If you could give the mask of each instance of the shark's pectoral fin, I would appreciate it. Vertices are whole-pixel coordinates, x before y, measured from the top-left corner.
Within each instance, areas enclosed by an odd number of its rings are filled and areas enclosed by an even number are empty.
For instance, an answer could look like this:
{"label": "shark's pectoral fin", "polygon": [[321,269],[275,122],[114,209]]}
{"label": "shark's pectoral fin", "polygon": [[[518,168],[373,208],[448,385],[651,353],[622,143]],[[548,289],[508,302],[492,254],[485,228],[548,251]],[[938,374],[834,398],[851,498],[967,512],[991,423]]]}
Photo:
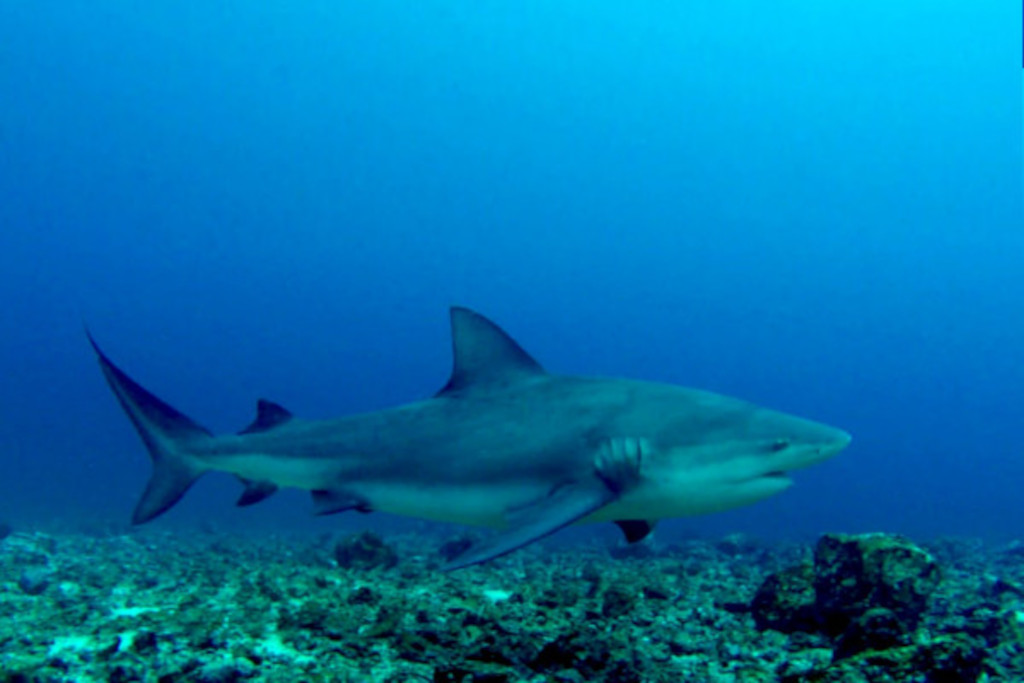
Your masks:
{"label": "shark's pectoral fin", "polygon": [[368,501],[349,492],[338,490],[315,490],[311,492],[314,507],[314,514],[318,516],[328,515],[353,510],[366,513],[373,510]]}
{"label": "shark's pectoral fin", "polygon": [[630,544],[636,543],[645,539],[652,533],[656,522],[644,520],[618,520],[614,522],[620,529],[623,532],[626,542]]}
{"label": "shark's pectoral fin", "polygon": [[236,502],[237,506],[242,507],[252,505],[261,502],[277,491],[278,487],[274,484],[268,481],[257,481],[249,480],[239,477],[239,479],[245,487],[244,491]]}
{"label": "shark's pectoral fin", "polygon": [[641,460],[645,448],[638,439],[618,439],[603,443],[594,462],[594,475],[581,480],[557,486],[545,497],[534,503],[507,513],[509,528],[505,531],[484,539],[446,565],[443,569],[449,571],[488,561],[509,553],[552,534],[562,528],[580,520],[616,500],[639,480]]}
{"label": "shark's pectoral fin", "polygon": [[614,500],[618,496],[598,477],[592,477],[587,480],[560,486],[542,500],[508,514],[509,526],[507,530],[484,539],[446,565],[443,569],[449,571],[488,561],[506,554],[547,536],[581,519]]}

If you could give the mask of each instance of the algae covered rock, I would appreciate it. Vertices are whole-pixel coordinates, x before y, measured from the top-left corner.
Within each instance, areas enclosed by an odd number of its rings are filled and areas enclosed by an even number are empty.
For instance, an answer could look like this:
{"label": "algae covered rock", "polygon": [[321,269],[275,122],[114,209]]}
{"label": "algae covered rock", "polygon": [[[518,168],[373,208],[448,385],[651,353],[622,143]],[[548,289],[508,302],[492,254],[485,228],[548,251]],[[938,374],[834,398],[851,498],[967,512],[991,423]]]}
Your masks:
{"label": "algae covered rock", "polygon": [[601,609],[601,615],[606,618],[613,619],[629,613],[634,607],[640,597],[636,591],[627,586],[615,584],[608,587],[604,592],[602,596]]}
{"label": "algae covered rock", "polygon": [[908,645],[881,650],[867,650],[849,658],[838,661],[823,671],[784,677],[783,683],[872,683],[876,681],[919,681],[929,683],[965,683],[982,680],[984,652],[966,638],[942,636],[920,644]]}
{"label": "algae covered rock", "polygon": [[334,555],[339,566],[348,569],[359,569],[363,570],[381,568],[385,569],[393,567],[398,563],[398,553],[390,546],[386,544],[380,536],[371,532],[365,532],[347,537],[338,542],[334,550]]}
{"label": "algae covered rock", "polygon": [[42,567],[31,567],[24,570],[20,575],[17,582],[18,586],[22,592],[28,595],[41,595],[50,585],[52,573],[49,569]]}
{"label": "algae covered rock", "polygon": [[852,621],[837,642],[835,650],[835,658],[842,658],[869,650],[884,650],[905,645],[908,628],[892,611],[885,608],[876,607],[868,610]]}
{"label": "algae covered rock", "polygon": [[883,534],[845,535],[830,534],[822,537],[815,547],[813,564],[803,564],[769,575],[758,590],[751,604],[751,611],[758,629],[771,629],[787,633],[806,632],[822,632],[834,638],[840,637],[840,649],[845,656],[867,649],[883,649],[903,644],[906,635],[917,627],[940,580],[938,565],[929,554],[901,537]]}
{"label": "algae covered rock", "polygon": [[751,612],[757,628],[761,630],[770,629],[788,633],[803,631],[815,631],[819,626],[814,585],[814,567],[808,562],[770,575],[762,584],[758,590],[751,605]]}
{"label": "algae covered rock", "polygon": [[884,534],[847,535],[828,534],[819,539],[814,552],[814,587],[817,607],[826,632],[835,635],[843,632],[851,622],[873,608],[888,608],[909,630],[916,627],[940,581],[940,572],[937,564],[930,554],[900,536]]}

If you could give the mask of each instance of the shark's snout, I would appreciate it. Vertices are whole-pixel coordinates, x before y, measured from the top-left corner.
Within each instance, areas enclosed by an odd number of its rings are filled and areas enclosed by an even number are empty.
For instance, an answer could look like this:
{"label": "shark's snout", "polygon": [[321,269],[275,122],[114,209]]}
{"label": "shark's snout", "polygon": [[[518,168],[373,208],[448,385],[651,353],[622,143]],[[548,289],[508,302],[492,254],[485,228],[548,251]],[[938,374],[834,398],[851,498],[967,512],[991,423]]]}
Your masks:
{"label": "shark's snout", "polygon": [[790,471],[805,468],[831,458],[847,447],[851,440],[851,435],[846,431],[820,423],[790,416],[768,413],[765,417],[766,432],[773,434],[774,438],[765,449],[765,458],[763,464],[772,474],[782,475]]}
{"label": "shark's snout", "polygon": [[833,433],[829,442],[819,447],[819,452],[825,457],[831,457],[837,454],[846,448],[852,440],[852,436],[847,432],[841,429],[831,428]]}

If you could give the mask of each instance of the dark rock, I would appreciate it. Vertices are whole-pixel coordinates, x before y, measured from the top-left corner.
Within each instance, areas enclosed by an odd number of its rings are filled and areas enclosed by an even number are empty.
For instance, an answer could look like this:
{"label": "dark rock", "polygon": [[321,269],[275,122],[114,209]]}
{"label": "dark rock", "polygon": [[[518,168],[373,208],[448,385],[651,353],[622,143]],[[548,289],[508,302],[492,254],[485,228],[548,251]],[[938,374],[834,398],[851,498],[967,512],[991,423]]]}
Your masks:
{"label": "dark rock", "polygon": [[872,608],[854,620],[837,642],[834,654],[837,659],[845,658],[869,650],[884,650],[905,645],[907,630],[905,626],[892,611],[884,608]]}
{"label": "dark rock", "polygon": [[1001,598],[1006,595],[1011,595],[1019,597],[1024,597],[1024,587],[1013,581],[1000,577],[991,577],[989,583],[986,587],[990,595],[996,598]]}
{"label": "dark rock", "polygon": [[636,591],[628,587],[617,585],[612,585],[603,592],[602,598],[601,615],[606,618],[612,619],[630,613],[637,602],[639,597]]}
{"label": "dark rock", "polygon": [[380,599],[378,593],[368,586],[360,586],[350,593],[348,597],[348,603],[355,605],[369,605],[376,604]]}
{"label": "dark rock", "polygon": [[718,551],[730,557],[737,557],[749,554],[758,554],[762,552],[763,548],[761,544],[752,538],[740,533],[733,533],[719,539],[715,546]]}
{"label": "dark rock", "polygon": [[579,577],[585,587],[584,594],[589,598],[595,597],[600,591],[604,583],[603,574],[599,567],[593,562],[586,562],[581,569]]}
{"label": "dark rock", "polygon": [[761,630],[771,629],[789,633],[804,631],[816,631],[819,626],[817,611],[815,606],[814,569],[811,564],[802,564],[770,575],[762,584],[757,592],[751,605],[751,612],[757,628]]}
{"label": "dark rock", "polygon": [[394,636],[401,626],[402,612],[398,607],[386,605],[379,610],[374,622],[365,633],[366,638],[386,638]]}
{"label": "dark rock", "polygon": [[[783,683],[846,683],[853,681],[920,681],[930,683],[972,683],[980,680],[985,667],[985,653],[965,637],[941,637],[916,645],[908,645],[876,650],[870,649],[851,657],[836,660],[826,670],[814,672],[809,675],[782,678]],[[1006,678],[1001,680],[1020,680]]]}
{"label": "dark rock", "polygon": [[473,683],[507,683],[512,680],[512,676],[507,672],[497,672],[475,672],[472,679]]}
{"label": "dark rock", "polygon": [[334,550],[335,559],[341,567],[362,570],[381,568],[385,569],[393,567],[398,563],[398,553],[390,546],[385,543],[381,537],[371,532],[365,532],[340,540]]}
{"label": "dark rock", "polygon": [[1001,551],[1004,556],[1017,559],[1024,559],[1024,543],[1019,540],[1014,540],[1007,544]]}
{"label": "dark rock", "polygon": [[44,592],[50,583],[51,577],[51,572],[47,569],[39,567],[33,567],[27,569],[22,572],[18,580],[18,587],[25,593],[29,595],[38,595]]}
{"label": "dark rock", "polygon": [[830,636],[845,638],[844,651],[847,656],[865,649],[878,649],[883,643],[892,648],[902,642],[905,634],[917,627],[940,580],[938,565],[928,553],[900,537],[882,534],[870,534],[853,536],[828,534],[822,537],[815,548],[813,565],[804,564],[772,574],[762,583],[750,606],[757,628],[778,630],[787,633],[820,631]]}
{"label": "dark rock", "polygon": [[138,630],[131,639],[130,645],[127,649],[137,654],[146,656],[156,652],[158,641],[157,633],[149,629],[144,628]]}
{"label": "dark rock", "polygon": [[471,535],[465,534],[456,537],[443,543],[438,550],[439,555],[448,563],[466,551],[474,544],[476,539]]}
{"label": "dark rock", "polygon": [[981,677],[986,652],[962,636],[939,639],[917,649],[912,661],[913,670],[926,672],[929,683],[958,683],[966,681],[977,681]]}
{"label": "dark rock", "polygon": [[815,549],[814,584],[816,607],[826,632],[836,636],[843,633],[852,621],[872,608],[879,607],[891,610],[901,622],[911,629],[917,626],[932,594],[940,582],[939,566],[928,553],[899,536],[883,534],[867,534],[854,536],[827,534],[820,539]]}
{"label": "dark rock", "polygon": [[577,632],[562,635],[544,645],[530,663],[530,668],[536,671],[552,674],[564,670],[573,670],[583,675],[586,680],[592,678],[607,667],[612,658],[611,648],[605,640]]}
{"label": "dark rock", "polygon": [[0,540],[2,540],[9,536],[14,532],[13,527],[9,524],[5,522],[0,522]]}
{"label": "dark rock", "polygon": [[562,609],[572,607],[579,601],[580,597],[577,587],[571,584],[566,584],[553,587],[548,587],[543,590],[533,599],[533,603],[537,606],[547,609]]}
{"label": "dark rock", "polygon": [[[649,584],[642,587],[642,592],[645,599],[662,601],[663,600],[667,600],[671,597],[669,592],[662,586]],[[747,611],[747,606],[743,605],[743,611]]]}
{"label": "dark rock", "polygon": [[609,548],[609,555],[616,560],[641,559],[647,559],[658,556],[658,552],[651,542],[646,540],[637,543],[616,545]]}
{"label": "dark rock", "polygon": [[447,666],[435,668],[432,678],[434,683],[460,683],[470,678],[473,672],[460,666]]}

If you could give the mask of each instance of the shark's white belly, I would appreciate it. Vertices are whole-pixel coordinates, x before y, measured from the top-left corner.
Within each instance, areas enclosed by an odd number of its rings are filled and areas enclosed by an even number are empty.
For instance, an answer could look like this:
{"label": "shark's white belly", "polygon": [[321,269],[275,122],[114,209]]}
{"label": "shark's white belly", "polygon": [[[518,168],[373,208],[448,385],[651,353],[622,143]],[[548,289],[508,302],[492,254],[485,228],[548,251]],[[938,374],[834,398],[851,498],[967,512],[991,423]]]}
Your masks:
{"label": "shark's white belly", "polygon": [[627,493],[619,500],[607,505],[582,521],[587,522],[604,522],[622,520],[655,520],[704,515],[745,506],[777,494],[790,486],[792,482],[785,478],[767,478],[755,479],[745,482],[725,482],[720,478],[704,475],[699,471],[691,477],[670,482],[648,482]]}
{"label": "shark's white belly", "polygon": [[[501,484],[469,485],[465,483],[417,482],[396,480],[344,481],[336,461],[330,459],[290,458],[257,453],[235,455],[218,461],[216,468],[250,480],[271,482],[280,487],[290,487],[308,490],[331,490],[344,489],[370,502],[373,510],[434,521],[500,528],[506,526],[508,512],[541,501],[551,490],[551,482],[520,480]],[[767,478],[738,483],[723,477],[713,469],[697,469],[682,477],[676,476],[670,481],[648,480],[616,501],[581,519],[581,523],[627,520],[652,520],[708,514],[747,505],[775,494],[789,486],[789,480]]]}
{"label": "shark's white belly", "polygon": [[360,483],[357,488],[359,494],[369,500],[375,510],[434,521],[500,528],[506,525],[506,512],[541,498],[546,490],[542,487],[524,483],[499,486],[431,485],[411,485],[394,482]]}
{"label": "shark's white belly", "polygon": [[291,458],[259,453],[246,453],[219,458],[215,468],[249,480],[270,482],[280,487],[308,490],[327,490],[338,486],[339,476],[338,464],[330,459]]}

